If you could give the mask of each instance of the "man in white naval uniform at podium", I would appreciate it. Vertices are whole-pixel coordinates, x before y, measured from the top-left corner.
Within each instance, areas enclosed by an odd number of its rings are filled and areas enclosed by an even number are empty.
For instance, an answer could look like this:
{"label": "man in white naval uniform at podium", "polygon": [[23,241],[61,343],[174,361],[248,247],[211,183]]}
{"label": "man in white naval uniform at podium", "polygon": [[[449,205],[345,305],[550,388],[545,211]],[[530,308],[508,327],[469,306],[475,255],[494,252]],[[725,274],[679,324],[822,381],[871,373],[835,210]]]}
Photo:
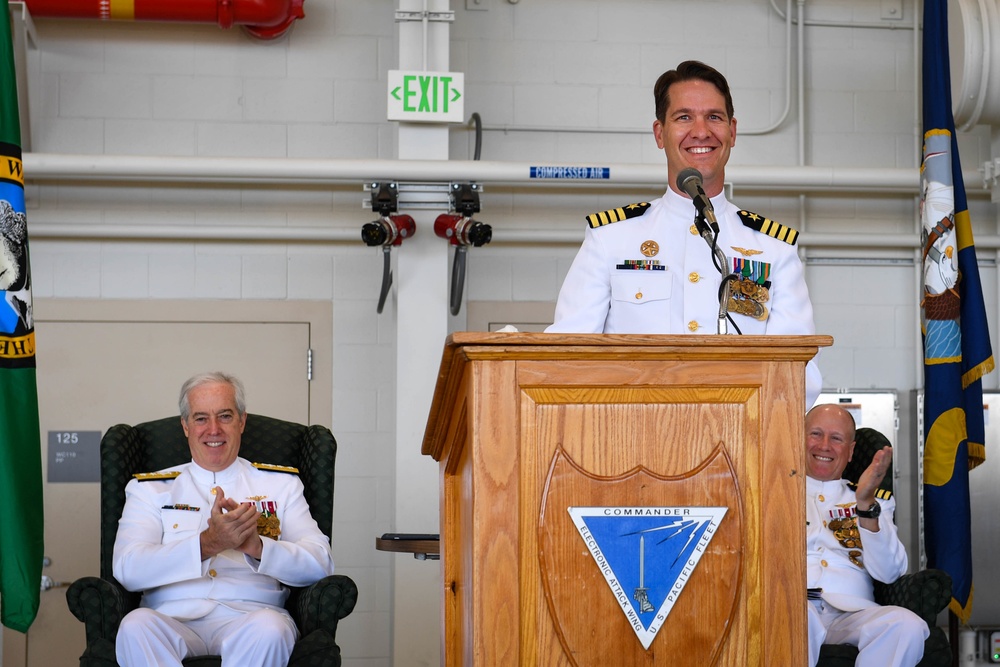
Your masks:
{"label": "man in white naval uniform at podium", "polygon": [[179,665],[185,656],[221,655],[224,667],[285,667],[299,633],[283,605],[289,594],[286,586],[308,586],[335,571],[329,541],[312,518],[295,469],[270,466],[262,470],[237,456],[246,419],[244,391],[239,380],[219,372],[192,377],[181,390],[181,421],[191,449],[192,462],[130,480],[113,552],[113,575],[129,591],[143,591],[141,607],[124,616],[116,640],[117,660],[126,667]]}
{"label": "man in white naval uniform at podium", "polygon": [[[724,195],[725,168],[737,133],[730,90],[722,74],[701,62],[687,61],[661,75],[654,88],[656,115],[653,131],[658,147],[666,153],[669,188],[661,199],[631,204],[588,216],[585,239],[565,279],[557,301],[554,323],[545,331],[555,333],[718,334],[720,270],[714,265],[713,253],[693,223],[697,209],[692,198],[676,181],[686,170],[697,169],[718,224],[717,245],[727,259],[726,273],[738,273],[727,308],[729,317],[742,334],[805,335],[816,333],[803,267],[795,248],[798,232],[749,211],[739,210]],[[806,409],[813,404],[820,391],[822,380],[814,359],[806,368]],[[732,325],[728,325],[728,333],[737,333]]]}
{"label": "man in white naval uniform at podium", "polygon": [[806,416],[806,496],[807,584],[810,590],[808,608],[809,666],[816,665],[822,643],[854,644],[861,649],[855,664],[859,667],[914,667],[922,659],[929,628],[920,616],[905,608],[879,605],[873,598],[873,579],[890,584],[907,572],[907,554],[897,534],[894,518],[895,499],[877,487],[890,469],[892,449],[886,446],[875,455],[855,486],[840,477],[853,455],[855,426],[851,413],[837,405],[825,404],[814,407]]}

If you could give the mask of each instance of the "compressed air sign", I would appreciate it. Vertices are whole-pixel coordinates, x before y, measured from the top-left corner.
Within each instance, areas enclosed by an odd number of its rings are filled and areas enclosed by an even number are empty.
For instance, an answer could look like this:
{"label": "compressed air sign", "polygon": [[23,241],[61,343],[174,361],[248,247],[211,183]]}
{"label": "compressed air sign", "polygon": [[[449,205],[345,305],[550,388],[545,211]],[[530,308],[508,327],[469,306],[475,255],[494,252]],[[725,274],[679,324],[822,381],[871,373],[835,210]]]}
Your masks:
{"label": "compressed air sign", "polygon": [[389,70],[388,75],[388,120],[415,122],[464,122],[464,73]]}

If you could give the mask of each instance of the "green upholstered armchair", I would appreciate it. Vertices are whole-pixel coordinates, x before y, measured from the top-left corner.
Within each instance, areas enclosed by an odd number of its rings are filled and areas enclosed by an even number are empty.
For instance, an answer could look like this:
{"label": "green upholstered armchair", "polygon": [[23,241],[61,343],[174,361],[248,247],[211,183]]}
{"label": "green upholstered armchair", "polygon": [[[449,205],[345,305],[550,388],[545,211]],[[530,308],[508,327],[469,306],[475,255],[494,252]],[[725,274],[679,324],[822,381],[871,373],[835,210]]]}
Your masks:
{"label": "green upholstered armchair", "polygon": [[[925,644],[924,656],[918,667],[950,667],[952,660],[951,648],[946,633],[936,625],[937,616],[949,603],[951,596],[951,579],[944,571],[933,569],[926,569],[902,577],[891,585],[875,582],[874,592],[876,601],[881,604],[905,607],[922,617],[930,626],[930,635]],[[862,427],[857,429],[853,458],[843,473],[844,478],[856,483],[876,452],[890,443],[884,435],[874,429]],[[839,645],[826,644],[822,647],[817,667],[854,667],[858,651],[855,646],[845,644]],[[892,475],[886,475],[880,487],[892,491]]]}
{"label": "green upholstered armchair", "polygon": [[[109,429],[101,441],[101,576],[81,578],[73,583],[66,594],[70,610],[86,627],[86,648],[80,659],[81,667],[116,667],[115,639],[120,621],[126,613],[138,606],[141,594],[127,592],[114,578],[112,572],[112,553],[118,524],[125,502],[125,487],[134,473],[154,471],[190,461],[190,451],[178,415],[133,426],[121,424]],[[330,430],[321,426],[308,426],[257,415],[249,414],[241,442],[240,456],[249,461],[297,467],[311,513],[323,533],[330,538],[332,529],[335,461],[337,444]],[[350,614],[355,607],[358,591],[354,581],[343,575],[332,575],[305,589],[293,589],[286,605],[301,633],[290,659],[290,667],[340,667],[341,651],[335,640],[339,620]],[[221,665],[218,655],[185,659],[184,665],[204,667]]]}

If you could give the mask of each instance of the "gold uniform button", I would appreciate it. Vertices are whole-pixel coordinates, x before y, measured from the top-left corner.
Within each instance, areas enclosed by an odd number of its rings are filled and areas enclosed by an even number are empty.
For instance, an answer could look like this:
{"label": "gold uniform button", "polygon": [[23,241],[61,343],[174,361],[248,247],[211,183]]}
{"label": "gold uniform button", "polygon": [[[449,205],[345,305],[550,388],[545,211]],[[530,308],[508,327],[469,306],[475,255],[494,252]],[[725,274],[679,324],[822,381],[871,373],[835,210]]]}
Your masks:
{"label": "gold uniform button", "polygon": [[828,567],[828,562],[824,559],[825,560],[821,560],[821,565],[824,567]]}
{"label": "gold uniform button", "polygon": [[173,529],[177,529],[178,528],[178,524],[176,523],[174,524],[173,525]]}
{"label": "gold uniform button", "polygon": [[643,296],[643,293],[640,291],[635,294],[635,298],[638,300],[641,300]]}
{"label": "gold uniform button", "polygon": [[700,276],[698,272],[691,272],[688,277],[689,281],[693,283],[695,283],[699,282],[700,278]]}
{"label": "gold uniform button", "polygon": [[825,502],[825,498],[824,495],[820,494],[819,496],[818,494],[818,500],[821,502]]}
{"label": "gold uniform button", "polygon": [[692,224],[689,229],[690,233],[697,236],[699,233],[696,226]]}
{"label": "gold uniform button", "polygon": [[210,569],[208,572],[209,576],[214,578],[215,576],[216,578],[217,573],[215,569]]}
{"label": "gold uniform button", "polygon": [[699,328],[699,325],[697,321],[692,320],[688,323],[687,328],[688,326],[689,331],[694,332]]}

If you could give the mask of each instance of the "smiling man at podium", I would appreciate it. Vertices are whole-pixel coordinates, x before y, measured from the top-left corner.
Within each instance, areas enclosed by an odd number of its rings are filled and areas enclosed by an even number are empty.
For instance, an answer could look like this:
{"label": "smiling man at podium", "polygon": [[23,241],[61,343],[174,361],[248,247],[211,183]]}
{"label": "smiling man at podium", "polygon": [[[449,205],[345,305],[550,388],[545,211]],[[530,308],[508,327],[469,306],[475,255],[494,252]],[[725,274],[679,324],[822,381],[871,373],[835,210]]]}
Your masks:
{"label": "smiling man at podium", "polygon": [[[669,186],[663,197],[649,202],[639,202],[587,216],[586,236],[558,296],[554,323],[545,331],[555,333],[713,334],[718,333],[809,335],[816,332],[803,267],[794,246],[799,232],[731,204],[724,194],[725,170],[737,134],[731,94],[725,77],[711,66],[688,60],[661,75],[654,88],[656,111],[653,132],[658,147],[666,154]],[[821,390],[821,377],[814,359],[806,368],[806,407],[811,406]],[[720,275],[728,277],[720,289]]]}

